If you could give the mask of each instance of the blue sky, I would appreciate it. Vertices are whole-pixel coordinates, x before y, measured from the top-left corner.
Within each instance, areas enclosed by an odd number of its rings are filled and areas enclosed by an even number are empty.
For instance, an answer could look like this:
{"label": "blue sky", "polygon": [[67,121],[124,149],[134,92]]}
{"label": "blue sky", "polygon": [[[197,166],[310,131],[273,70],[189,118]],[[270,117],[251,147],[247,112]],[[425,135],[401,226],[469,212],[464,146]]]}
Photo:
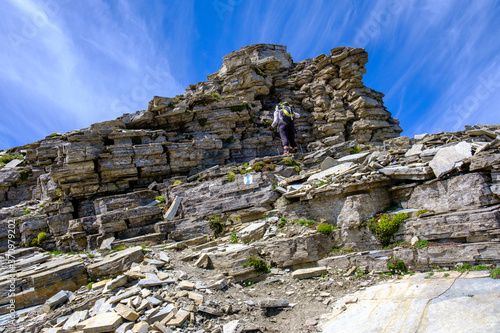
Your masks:
{"label": "blue sky", "polygon": [[275,0],[134,0],[3,0],[0,6],[3,15],[0,21],[0,113],[0,150],[39,140],[54,132],[65,132],[86,127],[96,122],[114,119],[124,113],[145,109],[154,95],[167,96],[182,94],[188,85],[202,81],[220,68],[223,56],[244,46],[257,43],[273,43],[286,45],[295,62],[324,53],[337,46],[363,47],[370,53],[364,84],[385,94],[385,104],[394,117],[398,118],[407,136],[426,132],[457,131],[467,124],[500,124],[500,31],[499,27],[500,2],[484,0],[473,1],[419,0],[356,1],[352,0],[307,1]]}

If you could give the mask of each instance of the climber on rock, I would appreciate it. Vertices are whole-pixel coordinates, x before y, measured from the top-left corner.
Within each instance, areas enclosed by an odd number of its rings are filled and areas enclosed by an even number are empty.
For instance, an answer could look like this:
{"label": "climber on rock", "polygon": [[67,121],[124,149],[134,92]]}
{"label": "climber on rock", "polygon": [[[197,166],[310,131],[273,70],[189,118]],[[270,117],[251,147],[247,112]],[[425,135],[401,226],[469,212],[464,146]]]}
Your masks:
{"label": "climber on rock", "polygon": [[295,153],[298,149],[297,145],[295,141],[295,131],[294,118],[299,118],[300,114],[294,111],[287,101],[277,105],[275,109],[274,116],[274,120],[272,124],[269,128],[271,131],[274,127],[278,126],[278,130],[281,138],[284,150],[284,155],[288,155],[290,152]]}

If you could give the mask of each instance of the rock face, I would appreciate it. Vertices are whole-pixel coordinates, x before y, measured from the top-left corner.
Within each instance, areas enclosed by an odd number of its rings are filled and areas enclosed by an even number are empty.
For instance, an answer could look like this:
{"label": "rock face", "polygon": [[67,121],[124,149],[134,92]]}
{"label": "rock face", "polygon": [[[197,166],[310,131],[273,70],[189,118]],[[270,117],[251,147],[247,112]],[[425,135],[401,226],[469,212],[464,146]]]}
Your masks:
{"label": "rock face", "polygon": [[[174,177],[191,176],[216,165],[248,161],[253,158],[274,155],[276,150],[271,134],[266,128],[272,121],[274,108],[279,101],[288,100],[302,116],[295,122],[302,144],[312,150],[349,140],[356,140],[358,144],[381,145],[385,139],[397,137],[402,130],[383,105],[382,94],[364,86],[362,80],[369,55],[362,49],[340,47],[331,50],[331,55],[321,55],[295,63],[283,45],[258,44],[243,48],[224,57],[222,66],[218,72],[208,76],[208,81],[190,85],[184,94],[173,98],[155,97],[149,103],[147,110],[125,115],[115,120],[92,125],[88,128],[63,134],[54,134],[41,141],[15,149],[24,155],[24,164],[0,169],[0,207],[8,207],[32,200],[55,202],[34,217],[21,218],[19,230],[24,244],[30,243],[41,231],[50,234],[51,247],[68,251],[77,251],[98,246],[104,237],[114,236],[118,239],[137,237],[152,233],[153,225],[160,219],[157,214],[144,215],[146,201],[155,199],[144,192],[140,199],[127,193],[123,198],[114,196]],[[133,205],[136,211],[111,212]],[[158,235],[148,240],[162,240]]]}

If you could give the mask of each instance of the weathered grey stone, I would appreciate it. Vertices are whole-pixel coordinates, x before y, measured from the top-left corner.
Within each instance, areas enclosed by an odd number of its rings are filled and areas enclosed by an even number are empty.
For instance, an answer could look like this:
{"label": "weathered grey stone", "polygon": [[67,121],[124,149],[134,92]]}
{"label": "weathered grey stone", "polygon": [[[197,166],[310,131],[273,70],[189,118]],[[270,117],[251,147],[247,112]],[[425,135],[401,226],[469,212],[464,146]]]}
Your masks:
{"label": "weathered grey stone", "polygon": [[[393,257],[393,250],[374,250],[362,255],[355,253],[348,254],[332,257],[328,257],[318,261],[318,265],[323,265],[335,269],[341,269],[347,272],[349,270],[355,271],[356,267],[366,267],[367,271],[384,272],[388,271],[387,266],[387,262]],[[398,260],[402,258],[397,255]],[[353,266],[355,270],[352,270]]]}
{"label": "weathered grey stone", "polygon": [[151,273],[146,273],[146,278],[145,278],[139,280],[138,285],[145,288],[163,285],[166,284],[172,283],[175,281],[174,280],[170,278],[164,279],[163,280],[159,278],[157,274]]}
{"label": "weathered grey stone", "polygon": [[404,261],[416,269],[427,269],[431,268],[435,265],[442,267],[454,268],[457,262],[466,263],[472,266],[480,264],[489,264],[497,261],[498,253],[500,246],[498,242],[483,242],[479,243],[474,243],[454,244],[438,246],[433,246],[415,251],[408,249],[395,249],[394,256]]}
{"label": "weathered grey stone", "polygon": [[129,269],[134,262],[141,262],[144,256],[142,252],[142,248],[139,246],[130,248],[111,254],[107,256],[101,261],[87,266],[87,270],[92,279],[96,280],[101,277],[119,274]]}
{"label": "weathered grey stone", "polygon": [[[271,182],[265,177],[265,173],[252,173],[253,183],[249,185],[242,186],[242,178],[233,182],[227,182],[223,177],[209,182],[196,183],[176,186],[170,189],[169,197],[173,197],[177,196],[182,198],[183,211],[186,216],[199,217],[211,216],[221,214],[227,212],[242,211],[243,209],[261,207],[267,211],[269,204],[274,202],[279,196],[274,190]],[[202,229],[209,231],[208,224]],[[182,239],[188,239],[183,236]],[[261,211],[260,215],[264,215]]]}
{"label": "weathered grey stone", "polygon": [[485,128],[481,128],[483,129],[474,129],[468,130],[467,129],[466,134],[473,136],[480,136],[485,135],[493,139],[496,139],[498,135],[493,131],[489,130]]}
{"label": "weathered grey stone", "polygon": [[254,223],[248,226],[241,230],[237,233],[238,238],[243,242],[246,243],[257,240],[263,237],[265,233],[267,227],[267,223],[265,222],[257,222],[259,223]]}
{"label": "weathered grey stone", "polygon": [[[387,204],[387,200],[381,199],[377,195],[373,196],[368,194],[351,195],[347,197],[337,218],[337,227],[342,228],[352,229],[361,227],[362,222],[374,216],[375,213],[385,208]],[[379,195],[388,194],[383,192],[379,192]]]}
{"label": "weathered grey stone", "polygon": [[408,180],[425,180],[429,179],[434,178],[434,174],[431,168],[425,166],[421,167],[414,167],[401,166],[397,167],[388,167],[378,170],[382,173],[394,179],[403,180],[407,179]]}
{"label": "weathered grey stone", "polygon": [[[21,309],[44,303],[48,299],[62,290],[73,291],[77,290],[81,286],[87,284],[84,264],[78,260],[72,259],[67,260],[63,259],[61,260],[55,260],[44,264],[43,269],[27,271],[17,275],[21,279],[27,278],[27,283],[21,292],[15,293],[16,309]],[[0,298],[0,304],[5,304],[5,301],[9,302],[9,298]]]}
{"label": "weathered grey stone", "polygon": [[260,301],[259,304],[262,308],[276,308],[285,307],[289,305],[289,301],[288,300],[280,299],[266,299]]}
{"label": "weathered grey stone", "polygon": [[190,312],[183,309],[180,309],[176,314],[168,323],[169,326],[173,326],[178,327],[182,325],[188,318],[190,316]]}
{"label": "weathered grey stone", "polygon": [[132,322],[126,322],[122,324],[116,329],[115,333],[125,333],[132,329],[134,325],[134,323]]}
{"label": "weathered grey stone", "polygon": [[226,279],[222,279],[217,281],[208,287],[208,288],[212,289],[221,290],[228,286],[228,283]]}
{"label": "weathered grey stone", "polygon": [[487,241],[493,238],[500,237],[500,214],[498,211],[498,206],[464,211],[453,212],[406,220],[400,228],[399,234],[411,235],[415,235],[430,241],[460,241],[465,240],[469,242]]}
{"label": "weathered grey stone", "polygon": [[201,268],[208,268],[211,264],[211,260],[209,255],[205,253],[203,253],[200,257],[195,263],[195,266]]}
{"label": "weathered grey stone", "polygon": [[328,157],[322,162],[320,167],[322,171],[326,170],[336,165],[335,161],[332,157]]}
{"label": "weathered grey stone", "polygon": [[111,245],[115,239],[114,237],[111,237],[104,240],[103,241],[100,247],[101,250],[106,250],[106,249],[110,250],[111,249]]}
{"label": "weathered grey stone", "polygon": [[13,159],[13,160],[9,162],[3,166],[3,169],[12,169],[16,167],[23,162],[23,160],[17,159]]}
{"label": "weathered grey stone", "polygon": [[80,323],[82,321],[86,320],[88,316],[88,310],[84,310],[80,311],[75,311],[68,320],[64,323],[63,328],[64,330],[68,330],[76,328],[76,325]]}
{"label": "weathered grey stone", "polygon": [[151,303],[151,306],[155,307],[161,304],[164,301],[162,301],[155,297],[150,297],[152,296],[148,297],[147,296],[146,300],[150,305]]}
{"label": "weathered grey stone", "polygon": [[323,275],[325,275],[328,273],[326,267],[314,267],[312,268],[308,268],[296,270],[292,273],[292,277],[298,279],[306,279]]}
{"label": "weathered grey stone", "polygon": [[134,287],[122,293],[112,297],[108,300],[108,303],[113,304],[118,302],[124,299],[131,297],[140,293],[141,289],[138,287]]}
{"label": "weathered grey stone", "polygon": [[288,239],[276,240],[266,245],[265,250],[269,254],[268,258],[278,266],[276,267],[296,267],[308,263],[314,262],[324,257],[333,247],[334,241],[329,237],[323,234],[316,233],[311,235],[294,237]]}
{"label": "weathered grey stone", "polygon": [[44,307],[43,307],[45,312],[48,312],[59,305],[60,305],[68,300],[71,293],[67,291],[60,291],[45,302]]}
{"label": "weathered grey stone", "polygon": [[132,309],[120,303],[115,306],[114,311],[117,313],[126,320],[131,321],[135,321],[139,316],[139,314]]}
{"label": "weathered grey stone", "polygon": [[461,142],[454,146],[440,149],[429,164],[435,174],[438,178],[452,170],[455,166],[455,163],[459,162],[467,158],[472,156],[471,151],[472,147],[469,143],[465,142]]}
{"label": "weathered grey stone", "polygon": [[168,220],[172,220],[175,216],[179,207],[182,199],[176,196],[173,201],[171,205],[165,215],[165,219]]}
{"label": "weathered grey stone", "polygon": [[328,169],[314,174],[308,178],[308,181],[330,177],[331,176],[340,174],[354,167],[356,163],[350,162],[346,162]]}
{"label": "weathered grey stone", "polygon": [[228,322],[229,323],[223,325],[223,333],[237,333],[239,325],[239,320],[235,320]]}
{"label": "weathered grey stone", "polygon": [[27,267],[34,265],[39,264],[46,262],[51,258],[49,254],[45,253],[41,253],[25,259],[18,260],[15,265],[17,269]]}
{"label": "weathered grey stone", "polygon": [[113,312],[109,312],[107,313],[102,313],[95,316],[77,324],[77,329],[81,330],[85,333],[93,333],[110,332],[115,330],[121,325],[123,321],[122,317],[117,314]]}
{"label": "weathered grey stone", "polygon": [[106,284],[104,287],[103,292],[104,293],[111,291],[124,285],[128,282],[128,277],[124,275],[120,275],[118,276],[107,283]]}
{"label": "weathered grey stone", "polygon": [[415,144],[405,153],[405,157],[408,157],[416,155],[420,155],[422,152],[424,145],[425,144]]}
{"label": "weathered grey stone", "polygon": [[171,303],[165,307],[159,310],[159,311],[148,318],[148,323],[152,324],[156,322],[161,322],[170,314],[176,309],[174,305]]}
{"label": "weathered grey stone", "polygon": [[489,153],[483,153],[474,155],[470,160],[470,168],[469,166],[470,171],[482,170],[487,169],[485,170],[491,169],[491,167],[496,165],[500,165],[500,153],[493,153],[487,152]]}
{"label": "weathered grey stone", "polygon": [[225,314],[221,311],[211,307],[207,306],[199,306],[198,308],[198,312],[200,312],[208,314],[213,316],[220,317],[224,315]]}
{"label": "weathered grey stone", "polygon": [[[343,311],[336,311],[322,320],[321,326],[322,332],[353,331],[378,331],[403,329],[409,331],[473,331],[477,329],[478,322],[482,323],[480,330],[494,330],[498,325],[497,315],[494,309],[497,303],[500,284],[499,280],[475,278],[471,280],[462,277],[456,272],[450,273],[437,273],[433,279],[426,279],[427,274],[423,273],[409,277],[398,283],[389,283],[371,287],[359,294],[357,303],[344,307]],[[407,316],[401,317],[401,306],[407,310]],[[370,320],[375,317],[379,320]],[[336,305],[343,301],[339,300]]]}
{"label": "weathered grey stone", "polygon": [[370,152],[360,152],[362,153],[353,154],[345,156],[337,160],[337,164],[341,164],[347,162],[352,162],[358,164],[363,163],[366,158],[366,157],[370,155]]}
{"label": "weathered grey stone", "polygon": [[419,134],[414,136],[414,138],[417,142],[418,141],[422,140],[429,136],[428,133],[423,133],[425,134]]}
{"label": "weathered grey stone", "polygon": [[147,190],[140,191],[136,191],[128,193],[108,196],[94,200],[93,204],[97,215],[117,210],[124,210],[134,205],[139,206],[144,206],[148,204],[156,198],[158,192]]}
{"label": "weathered grey stone", "polygon": [[486,178],[482,175],[478,173],[470,173],[443,180],[430,184],[425,184],[414,187],[407,201],[403,203],[403,208],[429,209],[438,213],[457,210],[464,210],[485,205],[491,205],[499,202],[499,200],[491,191]]}
{"label": "weathered grey stone", "polygon": [[398,150],[402,149],[407,150],[411,145],[411,141],[408,137],[404,136],[403,136],[385,140],[384,142],[384,146],[388,149]]}

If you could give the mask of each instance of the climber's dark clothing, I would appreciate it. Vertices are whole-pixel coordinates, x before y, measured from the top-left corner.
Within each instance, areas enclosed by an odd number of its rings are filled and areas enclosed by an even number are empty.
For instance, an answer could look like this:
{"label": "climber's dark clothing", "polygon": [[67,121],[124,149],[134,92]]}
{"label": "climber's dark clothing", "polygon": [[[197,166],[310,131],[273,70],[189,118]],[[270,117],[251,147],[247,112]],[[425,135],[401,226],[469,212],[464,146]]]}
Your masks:
{"label": "climber's dark clothing", "polygon": [[293,120],[289,122],[281,121],[278,128],[282,142],[283,146],[286,147],[293,147],[293,148],[297,147],[295,140],[295,128]]}

